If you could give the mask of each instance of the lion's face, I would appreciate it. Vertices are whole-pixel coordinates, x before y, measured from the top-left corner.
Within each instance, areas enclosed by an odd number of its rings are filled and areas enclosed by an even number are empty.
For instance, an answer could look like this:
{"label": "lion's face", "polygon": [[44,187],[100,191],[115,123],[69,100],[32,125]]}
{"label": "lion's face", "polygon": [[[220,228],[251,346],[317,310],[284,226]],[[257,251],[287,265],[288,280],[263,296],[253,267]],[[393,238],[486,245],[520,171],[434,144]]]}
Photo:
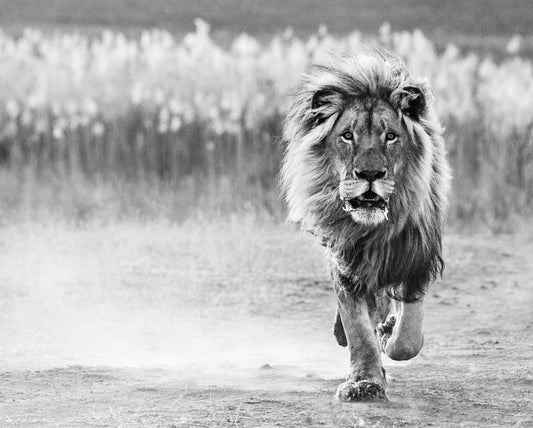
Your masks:
{"label": "lion's face", "polygon": [[345,211],[349,213],[355,222],[368,225],[381,223],[388,219],[389,200],[401,172],[406,151],[399,114],[386,102],[378,98],[369,97],[357,99],[349,104],[341,114],[326,139],[326,149],[328,157],[336,172],[339,180],[339,196],[343,202]]}
{"label": "lion's face", "polygon": [[427,81],[414,75],[398,59],[379,53],[366,53],[359,56],[337,58],[329,65],[311,66],[291,95],[284,128],[284,139],[288,142],[281,173],[281,183],[289,208],[289,220],[300,223],[303,228],[328,239],[338,248],[348,248],[360,240],[360,234],[367,236],[397,236],[408,226],[419,233],[439,228],[446,203],[446,196],[450,177],[445,155],[442,129],[433,109],[433,97]]}

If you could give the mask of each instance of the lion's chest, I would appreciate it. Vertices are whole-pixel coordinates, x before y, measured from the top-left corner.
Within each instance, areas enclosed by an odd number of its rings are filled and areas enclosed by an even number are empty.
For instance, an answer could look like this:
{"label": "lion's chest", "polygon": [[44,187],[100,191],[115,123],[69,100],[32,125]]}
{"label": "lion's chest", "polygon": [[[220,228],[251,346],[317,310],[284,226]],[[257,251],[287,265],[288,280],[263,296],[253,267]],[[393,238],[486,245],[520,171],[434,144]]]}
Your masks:
{"label": "lion's chest", "polygon": [[420,283],[427,275],[430,263],[418,243],[414,241],[392,240],[361,241],[357,242],[332,255],[336,265],[343,276],[358,288],[378,290],[403,283],[414,282]]}

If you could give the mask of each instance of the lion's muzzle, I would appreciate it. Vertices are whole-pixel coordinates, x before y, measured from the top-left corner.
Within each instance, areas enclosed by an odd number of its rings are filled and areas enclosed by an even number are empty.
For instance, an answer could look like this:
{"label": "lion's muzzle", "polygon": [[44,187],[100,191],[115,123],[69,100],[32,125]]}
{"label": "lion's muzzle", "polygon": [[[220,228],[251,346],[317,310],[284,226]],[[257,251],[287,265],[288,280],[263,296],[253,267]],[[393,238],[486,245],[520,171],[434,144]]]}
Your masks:
{"label": "lion's muzzle", "polygon": [[348,212],[356,211],[362,209],[379,209],[384,211],[387,209],[389,197],[394,189],[394,183],[392,180],[382,179],[371,181],[364,179],[355,179],[341,180],[339,189],[340,197],[344,204],[343,209]]}
{"label": "lion's muzzle", "polygon": [[385,210],[387,206],[387,202],[381,197],[377,194],[372,191],[368,191],[361,195],[356,198],[348,199],[344,200],[344,205],[343,209],[348,212],[353,211],[359,208],[378,208],[382,210]]}

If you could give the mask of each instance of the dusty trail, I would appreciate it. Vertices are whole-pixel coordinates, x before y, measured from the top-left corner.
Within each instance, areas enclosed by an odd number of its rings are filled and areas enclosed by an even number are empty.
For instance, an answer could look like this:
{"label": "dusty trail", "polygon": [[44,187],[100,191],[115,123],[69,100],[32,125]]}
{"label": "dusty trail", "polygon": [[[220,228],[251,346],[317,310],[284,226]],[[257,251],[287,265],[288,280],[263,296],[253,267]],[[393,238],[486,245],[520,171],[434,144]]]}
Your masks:
{"label": "dusty trail", "polygon": [[403,364],[387,361],[390,402],[339,404],[332,396],[347,367],[347,352],[336,345],[331,332],[334,303],[320,249],[312,246],[308,238],[278,226],[255,227],[251,224],[197,227],[119,225],[114,227],[15,227],[0,229],[0,341],[0,426],[358,426],[533,426],[530,409],[533,385],[532,341],[533,319],[533,238],[521,236],[480,237],[448,236],[445,242],[447,265],[445,277],[432,288],[427,300],[426,344],[420,357]]}

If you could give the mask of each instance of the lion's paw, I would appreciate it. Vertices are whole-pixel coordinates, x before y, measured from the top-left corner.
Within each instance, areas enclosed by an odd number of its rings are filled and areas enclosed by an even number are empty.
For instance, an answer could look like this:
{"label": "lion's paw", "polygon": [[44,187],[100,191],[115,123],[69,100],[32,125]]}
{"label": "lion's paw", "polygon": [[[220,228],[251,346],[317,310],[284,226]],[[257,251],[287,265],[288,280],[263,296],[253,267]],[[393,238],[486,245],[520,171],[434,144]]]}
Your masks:
{"label": "lion's paw", "polygon": [[390,315],[384,323],[379,323],[376,327],[376,331],[378,338],[379,343],[383,352],[385,352],[386,345],[393,332],[393,328],[396,322],[396,319],[394,315]]}
{"label": "lion's paw", "polygon": [[362,380],[357,382],[351,381],[346,381],[339,385],[336,394],[337,400],[345,402],[362,401],[376,399],[386,399],[385,389],[381,386],[368,380]]}

